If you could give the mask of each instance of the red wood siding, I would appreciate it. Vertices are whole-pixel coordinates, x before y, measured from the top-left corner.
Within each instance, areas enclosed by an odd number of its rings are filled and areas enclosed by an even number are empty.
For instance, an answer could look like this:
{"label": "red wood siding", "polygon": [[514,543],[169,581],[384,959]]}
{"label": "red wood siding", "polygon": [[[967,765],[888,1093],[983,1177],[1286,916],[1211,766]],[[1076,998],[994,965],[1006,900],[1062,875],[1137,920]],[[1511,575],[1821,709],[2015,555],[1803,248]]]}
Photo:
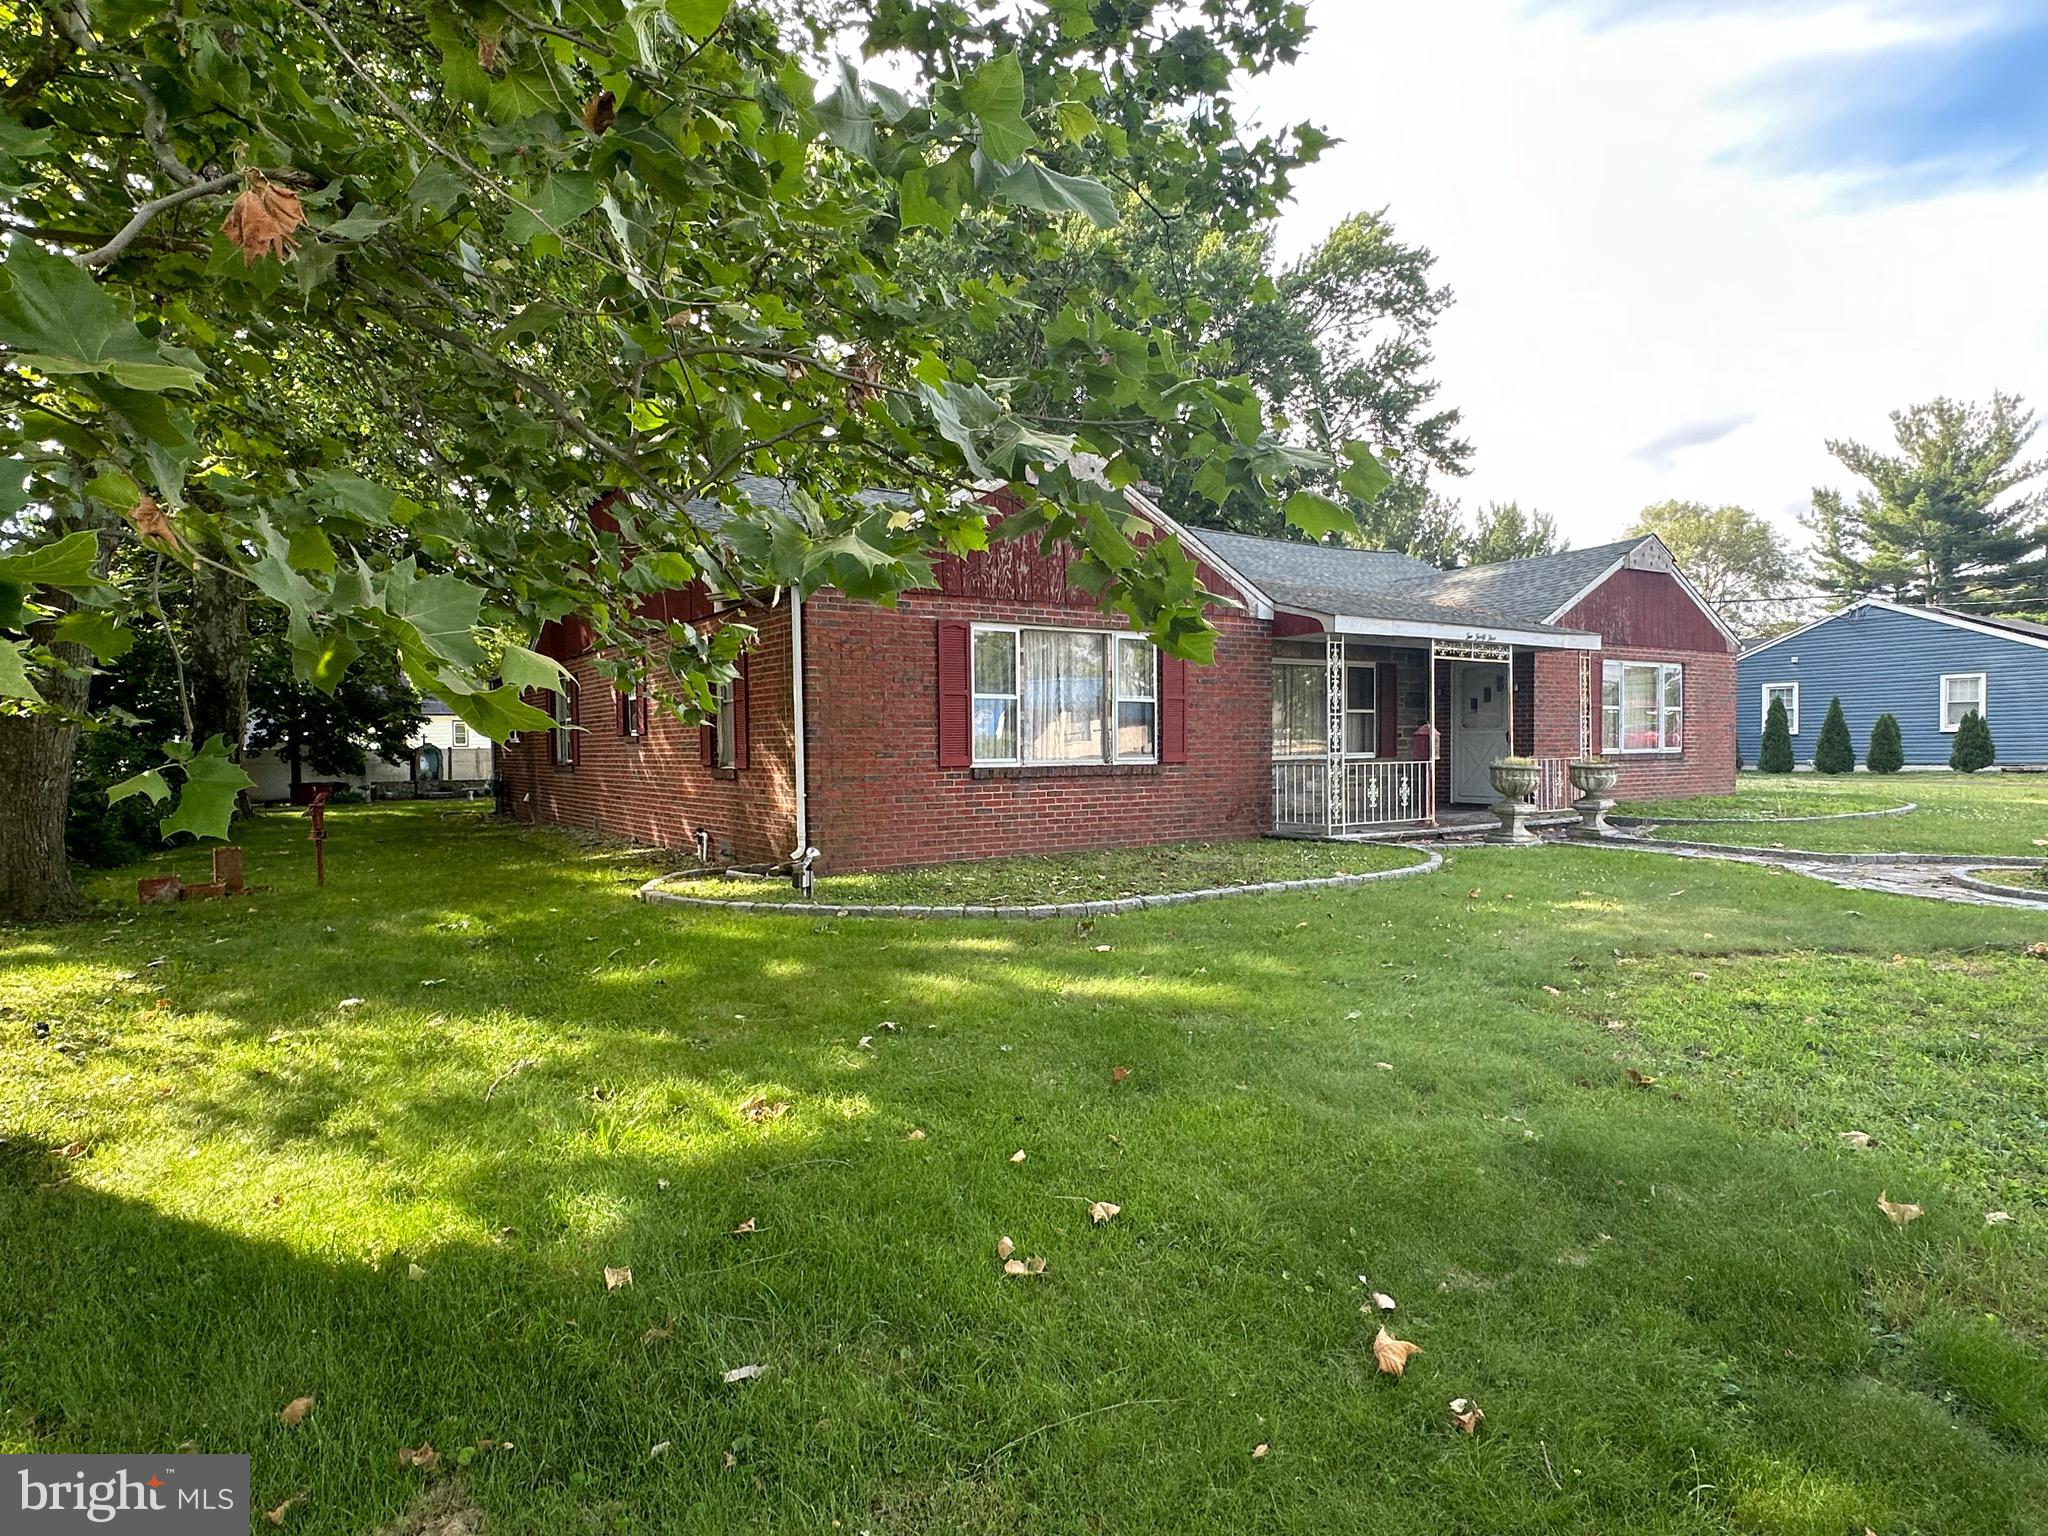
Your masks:
{"label": "red wood siding", "polygon": [[1674,577],[1662,571],[1624,569],[1617,571],[1556,621],[1564,627],[1599,633],[1609,647],[1734,654],[1734,648]]}

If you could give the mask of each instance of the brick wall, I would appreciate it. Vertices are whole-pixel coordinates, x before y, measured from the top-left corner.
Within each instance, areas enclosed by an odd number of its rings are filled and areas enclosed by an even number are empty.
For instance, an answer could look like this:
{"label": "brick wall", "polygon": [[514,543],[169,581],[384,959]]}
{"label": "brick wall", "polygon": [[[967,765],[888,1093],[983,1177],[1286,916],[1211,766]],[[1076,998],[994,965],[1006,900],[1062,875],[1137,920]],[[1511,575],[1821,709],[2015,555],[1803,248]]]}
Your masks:
{"label": "brick wall", "polygon": [[[519,820],[551,822],[667,848],[690,849],[697,829],[707,828],[725,860],[746,863],[780,861],[793,848],[795,819],[789,608],[737,610],[722,620],[747,622],[759,632],[747,660],[748,763],[744,768],[719,770],[703,765],[699,727],[684,725],[660,707],[650,707],[638,742],[622,736],[616,692],[596,672],[589,654],[565,654],[544,644],[578,680],[579,760],[570,768],[554,765],[549,732],[531,732],[500,752],[514,816]],[[545,708],[545,695],[535,694],[528,700]]]}
{"label": "brick wall", "polygon": [[1228,611],[1211,612],[1219,630],[1214,664],[1187,667],[1187,763],[1003,768],[941,768],[938,763],[937,626],[941,619],[1104,629],[1125,628],[1118,620],[1047,591],[1032,600],[954,592],[915,592],[893,612],[825,591],[806,603],[807,738],[811,762],[811,841],[822,850],[821,869],[875,869],[974,857],[1140,845],[1186,839],[1259,836],[1270,829],[1270,645],[1265,624]]}

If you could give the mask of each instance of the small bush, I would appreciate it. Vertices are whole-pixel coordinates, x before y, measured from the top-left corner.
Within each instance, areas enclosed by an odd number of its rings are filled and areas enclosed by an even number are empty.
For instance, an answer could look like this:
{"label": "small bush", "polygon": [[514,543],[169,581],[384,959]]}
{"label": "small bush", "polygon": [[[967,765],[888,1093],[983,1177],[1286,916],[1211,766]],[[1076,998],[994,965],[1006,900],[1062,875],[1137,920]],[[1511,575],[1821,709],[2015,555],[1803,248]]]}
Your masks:
{"label": "small bush", "polygon": [[1873,726],[1866,755],[1866,767],[1873,774],[1892,774],[1900,772],[1904,765],[1902,741],[1898,722],[1893,714],[1886,712],[1879,716]]}
{"label": "small bush", "polygon": [[1855,765],[1853,744],[1839,698],[1833,697],[1817,741],[1814,762],[1815,771],[1832,775],[1853,772]]}
{"label": "small bush", "polygon": [[1792,773],[1795,767],[1787,713],[1782,697],[1772,697],[1763,732],[1758,768],[1764,773]]}
{"label": "small bush", "polygon": [[1955,771],[1967,773],[1990,767],[1995,761],[1995,747],[1988,725],[1974,709],[1965,715],[1955,735],[1951,750],[1950,767]]}

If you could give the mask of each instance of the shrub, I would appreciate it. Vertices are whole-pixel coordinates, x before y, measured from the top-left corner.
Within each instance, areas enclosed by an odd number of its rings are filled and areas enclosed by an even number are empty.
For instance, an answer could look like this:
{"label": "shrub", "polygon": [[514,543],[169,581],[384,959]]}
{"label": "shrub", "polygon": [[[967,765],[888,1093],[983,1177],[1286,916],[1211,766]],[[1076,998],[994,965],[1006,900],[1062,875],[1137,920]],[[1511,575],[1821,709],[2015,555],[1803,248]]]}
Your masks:
{"label": "shrub", "polygon": [[1795,769],[1787,712],[1782,697],[1772,697],[1763,732],[1758,768],[1764,773],[1790,773]]}
{"label": "shrub", "polygon": [[1988,725],[1974,709],[1965,715],[1955,735],[1951,750],[1950,767],[1959,772],[1975,772],[1990,766],[1995,762],[1995,748]]}
{"label": "shrub", "polygon": [[1902,740],[1898,723],[1894,715],[1886,711],[1878,717],[1872,728],[1866,758],[1866,766],[1873,774],[1892,774],[1900,772],[1904,766]]}
{"label": "shrub", "polygon": [[1830,774],[1851,773],[1856,765],[1853,744],[1838,695],[1832,699],[1817,741],[1814,759],[1815,771]]}

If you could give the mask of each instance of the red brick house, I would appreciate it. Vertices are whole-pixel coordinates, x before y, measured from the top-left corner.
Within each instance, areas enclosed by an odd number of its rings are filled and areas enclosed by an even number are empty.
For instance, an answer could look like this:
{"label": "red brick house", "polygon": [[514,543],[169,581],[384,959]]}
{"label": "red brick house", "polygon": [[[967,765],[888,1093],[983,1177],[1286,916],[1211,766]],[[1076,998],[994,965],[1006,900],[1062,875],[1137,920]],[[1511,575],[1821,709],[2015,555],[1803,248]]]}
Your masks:
{"label": "red brick house", "polygon": [[671,615],[700,623],[743,621],[759,632],[715,725],[687,727],[599,678],[577,623],[550,624],[539,643],[577,678],[568,700],[532,697],[574,728],[527,734],[500,749],[500,770],[513,814],[677,848],[701,847],[716,861],[771,865],[810,845],[824,870],[874,869],[972,857],[1282,833],[1336,835],[1432,821],[1452,807],[1491,803],[1487,764],[1511,752],[1543,763],[1541,805],[1567,802],[1569,759],[1604,750],[1623,765],[1618,794],[1636,798],[1730,791],[1735,781],[1735,638],[1654,537],[1447,573],[1401,554],[1340,549],[1185,528],[1136,495],[1132,507],[1200,560],[1219,637],[1211,665],[1169,659],[1066,582],[1067,562],[1024,539],[937,563],[938,586],[905,595],[893,611],[825,590],[799,602],[785,592],[716,611],[700,591],[664,595]]}

